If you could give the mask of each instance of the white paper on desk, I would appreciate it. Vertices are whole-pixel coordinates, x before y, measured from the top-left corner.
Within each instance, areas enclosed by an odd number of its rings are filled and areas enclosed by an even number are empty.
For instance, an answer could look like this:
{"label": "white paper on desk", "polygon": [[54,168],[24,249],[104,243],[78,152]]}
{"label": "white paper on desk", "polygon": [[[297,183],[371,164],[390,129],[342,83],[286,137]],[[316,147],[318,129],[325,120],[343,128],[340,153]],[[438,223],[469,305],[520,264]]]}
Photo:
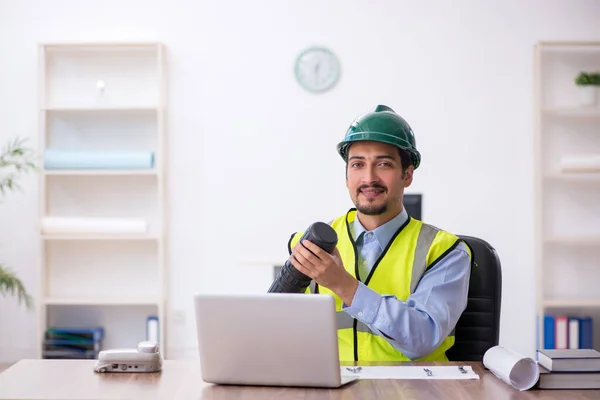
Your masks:
{"label": "white paper on desk", "polygon": [[535,385],[539,377],[539,369],[537,363],[532,359],[521,355],[509,349],[499,346],[494,346],[486,351],[483,358],[483,365],[487,368],[496,376],[503,381],[513,387],[521,391],[529,389]]}
{"label": "white paper on desk", "polygon": [[[479,379],[479,375],[474,372],[470,366],[463,366],[465,373],[460,370],[458,366],[430,366],[425,365],[421,366],[373,366],[351,367],[341,367],[341,371],[342,375],[346,375],[357,376],[361,379]],[[428,375],[426,370],[431,371],[431,375]]]}

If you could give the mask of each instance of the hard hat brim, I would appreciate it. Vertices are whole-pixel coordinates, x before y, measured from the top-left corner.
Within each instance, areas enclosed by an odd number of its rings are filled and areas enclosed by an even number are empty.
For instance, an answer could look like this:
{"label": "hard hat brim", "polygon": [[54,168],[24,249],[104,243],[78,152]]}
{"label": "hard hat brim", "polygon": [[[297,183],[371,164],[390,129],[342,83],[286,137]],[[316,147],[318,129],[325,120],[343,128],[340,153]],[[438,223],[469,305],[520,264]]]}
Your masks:
{"label": "hard hat brim", "polygon": [[344,160],[347,161],[348,151],[348,147],[352,144],[359,141],[372,141],[386,143],[397,147],[405,151],[410,154],[414,168],[416,169],[420,164],[421,154],[407,142],[393,135],[381,132],[370,132],[358,132],[347,135],[345,139],[337,145],[337,151]]}

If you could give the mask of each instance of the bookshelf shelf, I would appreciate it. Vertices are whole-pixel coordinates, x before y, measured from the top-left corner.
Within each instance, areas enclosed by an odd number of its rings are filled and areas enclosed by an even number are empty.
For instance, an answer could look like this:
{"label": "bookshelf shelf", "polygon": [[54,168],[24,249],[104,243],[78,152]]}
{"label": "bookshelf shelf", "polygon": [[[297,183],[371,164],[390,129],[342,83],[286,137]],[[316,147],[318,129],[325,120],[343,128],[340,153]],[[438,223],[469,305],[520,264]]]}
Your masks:
{"label": "bookshelf shelf", "polygon": [[571,117],[574,118],[600,118],[600,108],[592,107],[573,107],[569,108],[565,107],[566,108],[560,108],[544,109],[543,113],[549,116]]}
{"label": "bookshelf shelf", "polygon": [[596,236],[572,236],[570,237],[566,236],[561,237],[559,236],[545,238],[545,243],[553,245],[560,244],[572,246],[600,246],[600,235]]}
{"label": "bookshelf shelf", "polygon": [[[594,337],[593,348],[600,349],[600,300],[596,284],[600,279],[600,203],[598,195],[600,188],[600,87],[596,88],[596,105],[583,102],[581,88],[575,84],[575,78],[582,72],[600,72],[600,42],[539,42],[534,49],[534,124],[534,227],[537,327],[537,348],[542,349],[557,345],[549,332],[566,327],[555,322],[568,320],[589,329],[588,321],[592,319],[593,332],[586,332],[576,340],[567,342],[568,346],[589,345],[588,337]],[[569,333],[561,331],[561,338]],[[565,346],[562,338],[559,346]]]}
{"label": "bookshelf shelf", "polygon": [[41,109],[49,112],[156,112],[160,110],[160,108],[155,106],[146,105],[142,106],[133,106],[124,106],[120,107],[116,106],[110,107],[87,107],[65,106],[57,106],[45,107]]}
{"label": "bookshelf shelf", "polygon": [[137,234],[104,234],[106,235],[98,234],[64,234],[62,235],[42,235],[43,240],[48,241],[157,241],[161,238],[155,235]]}
{"label": "bookshelf shelf", "polygon": [[550,308],[566,308],[570,307],[577,308],[585,308],[589,307],[593,308],[600,307],[600,299],[558,299],[546,298],[543,303],[544,306]]}
{"label": "bookshelf shelf", "polygon": [[94,176],[127,175],[135,176],[142,175],[147,175],[151,176],[156,175],[160,172],[155,169],[150,169],[148,170],[44,170],[43,173],[44,175],[55,176],[79,176],[77,175],[86,176]]}
{"label": "bookshelf shelf", "polygon": [[549,180],[571,182],[575,182],[596,184],[600,184],[600,172],[596,173],[569,173],[571,174],[563,173],[551,173],[545,175],[545,179]]}
{"label": "bookshelf shelf", "polygon": [[40,184],[40,237],[43,251],[40,266],[38,352],[43,355],[45,331],[56,326],[75,328],[104,327],[106,340],[102,348],[136,347],[139,342],[147,339],[147,321],[155,317],[159,320],[156,335],[165,357],[165,308],[167,267],[165,261],[165,180],[166,173],[164,120],[166,109],[165,51],[160,43],[47,43],[39,45],[39,142],[43,163]]}
{"label": "bookshelf shelf", "polygon": [[48,298],[44,299],[44,304],[49,305],[74,305],[83,306],[87,305],[100,306],[106,305],[121,306],[137,306],[141,305],[156,306],[161,302],[156,298],[130,297],[108,297],[104,298],[100,297],[93,297],[89,298],[83,297],[74,297],[72,298]]}

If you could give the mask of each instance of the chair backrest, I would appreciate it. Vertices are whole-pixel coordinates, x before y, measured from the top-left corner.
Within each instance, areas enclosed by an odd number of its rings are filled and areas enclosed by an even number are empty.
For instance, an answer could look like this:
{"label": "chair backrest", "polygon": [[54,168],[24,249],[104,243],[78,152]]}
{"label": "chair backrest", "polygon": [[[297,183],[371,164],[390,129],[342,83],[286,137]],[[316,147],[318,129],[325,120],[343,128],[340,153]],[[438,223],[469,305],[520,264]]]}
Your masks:
{"label": "chair backrest", "polygon": [[455,332],[455,345],[445,353],[450,361],[482,361],[484,353],[491,347],[498,345],[501,307],[502,278],[500,261],[496,251],[490,244],[483,240],[475,237],[459,235],[472,250],[474,262],[471,272],[467,306],[456,325]]}

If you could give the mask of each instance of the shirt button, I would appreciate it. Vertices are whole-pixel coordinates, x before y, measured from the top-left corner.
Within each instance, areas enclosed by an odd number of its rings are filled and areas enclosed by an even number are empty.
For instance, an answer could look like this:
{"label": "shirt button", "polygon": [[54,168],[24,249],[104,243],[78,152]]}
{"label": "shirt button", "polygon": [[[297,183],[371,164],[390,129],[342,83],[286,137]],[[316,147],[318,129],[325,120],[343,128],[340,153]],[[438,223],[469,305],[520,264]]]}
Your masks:
{"label": "shirt button", "polygon": [[373,233],[369,232],[367,235],[368,238],[372,238],[373,237]]}
{"label": "shirt button", "polygon": [[367,261],[363,261],[362,264],[363,266],[367,266],[368,265]]}
{"label": "shirt button", "polygon": [[363,314],[360,310],[358,313],[359,318],[360,317],[364,316],[363,315]]}

